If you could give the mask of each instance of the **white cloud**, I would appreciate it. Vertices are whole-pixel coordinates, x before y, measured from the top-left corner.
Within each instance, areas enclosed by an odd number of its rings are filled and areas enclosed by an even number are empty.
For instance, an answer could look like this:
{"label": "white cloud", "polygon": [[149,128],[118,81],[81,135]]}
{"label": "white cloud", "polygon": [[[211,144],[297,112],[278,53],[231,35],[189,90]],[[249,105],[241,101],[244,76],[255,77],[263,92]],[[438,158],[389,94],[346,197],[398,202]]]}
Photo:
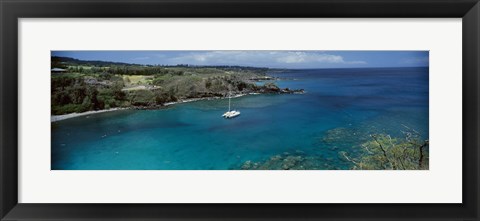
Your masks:
{"label": "white cloud", "polygon": [[400,63],[403,64],[420,65],[418,64],[428,65],[429,63],[429,57],[427,56],[425,57],[417,57],[407,58],[403,59]]}
{"label": "white cloud", "polygon": [[136,57],[134,58],[130,59],[132,60],[147,60],[151,58],[149,57]]}
{"label": "white cloud", "polygon": [[239,65],[262,66],[284,67],[304,65],[307,66],[321,66],[327,64],[342,64],[346,65],[353,64],[366,64],[366,61],[346,61],[342,56],[329,54],[328,53],[315,51],[316,52],[300,51],[296,52],[292,51],[202,51],[198,52],[191,52],[172,58],[163,61],[169,64],[182,64],[205,65]]}
{"label": "white cloud", "polygon": [[314,54],[303,52],[287,52],[287,53],[283,55],[277,59],[278,62],[289,63],[304,63],[311,62],[330,63],[345,63],[343,57],[337,55],[323,54]]}

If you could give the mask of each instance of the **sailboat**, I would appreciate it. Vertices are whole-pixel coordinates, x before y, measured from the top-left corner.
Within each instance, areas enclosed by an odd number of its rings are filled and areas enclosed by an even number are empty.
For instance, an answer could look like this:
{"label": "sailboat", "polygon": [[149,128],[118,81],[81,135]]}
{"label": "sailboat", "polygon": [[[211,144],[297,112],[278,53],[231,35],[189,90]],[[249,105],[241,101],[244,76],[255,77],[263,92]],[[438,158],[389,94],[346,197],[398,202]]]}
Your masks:
{"label": "sailboat", "polygon": [[228,111],[223,114],[222,117],[229,119],[229,118],[233,118],[240,115],[240,112],[235,110],[231,110],[231,93],[229,93],[229,107]]}

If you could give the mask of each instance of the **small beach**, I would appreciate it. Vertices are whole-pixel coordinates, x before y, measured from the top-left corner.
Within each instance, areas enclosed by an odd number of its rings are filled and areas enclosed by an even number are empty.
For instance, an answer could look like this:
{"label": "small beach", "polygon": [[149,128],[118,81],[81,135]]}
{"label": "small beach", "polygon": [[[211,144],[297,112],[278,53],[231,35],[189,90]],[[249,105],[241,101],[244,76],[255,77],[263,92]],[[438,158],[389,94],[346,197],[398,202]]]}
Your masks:
{"label": "small beach", "polygon": [[93,111],[89,111],[80,113],[73,113],[61,115],[52,115],[51,118],[51,122],[55,122],[72,118],[89,115],[94,114],[109,112],[114,111],[127,109],[129,108],[113,108],[109,109]]}

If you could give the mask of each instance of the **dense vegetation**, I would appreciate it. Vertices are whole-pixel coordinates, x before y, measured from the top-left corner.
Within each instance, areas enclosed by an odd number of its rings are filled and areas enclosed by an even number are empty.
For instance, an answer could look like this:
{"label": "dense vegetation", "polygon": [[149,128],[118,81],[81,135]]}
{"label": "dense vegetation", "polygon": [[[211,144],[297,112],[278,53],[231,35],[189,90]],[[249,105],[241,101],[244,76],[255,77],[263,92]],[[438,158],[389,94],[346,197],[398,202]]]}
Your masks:
{"label": "dense vegetation", "polygon": [[[226,96],[230,93],[235,94],[261,91],[267,89],[262,86],[256,86],[253,79],[263,78],[269,69],[263,68],[232,66],[212,66],[204,67],[183,65],[173,66],[159,66],[97,61],[84,61],[71,58],[59,57],[52,57],[51,64],[52,69],[64,69],[51,74],[51,104],[52,114],[56,115],[93,110],[98,110],[121,107],[155,108],[169,102],[173,102],[183,99],[209,97],[221,97]],[[266,85],[275,90],[275,85]]]}
{"label": "dense vegetation", "polygon": [[429,140],[422,140],[422,139],[418,132],[408,128],[408,131],[404,131],[405,139],[392,138],[390,135],[380,134],[370,134],[371,140],[361,145],[362,152],[359,158],[355,158],[349,157],[347,153],[341,152],[345,159],[353,164],[353,169],[374,170],[423,170],[429,168]]}

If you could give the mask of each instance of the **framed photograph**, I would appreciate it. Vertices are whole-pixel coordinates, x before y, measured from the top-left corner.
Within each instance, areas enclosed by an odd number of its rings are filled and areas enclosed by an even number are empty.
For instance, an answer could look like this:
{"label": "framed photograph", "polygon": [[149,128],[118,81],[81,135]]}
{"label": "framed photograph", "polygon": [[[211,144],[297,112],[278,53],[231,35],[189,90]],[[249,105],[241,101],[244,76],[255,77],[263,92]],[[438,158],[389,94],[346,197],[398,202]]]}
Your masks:
{"label": "framed photograph", "polygon": [[239,220],[306,219],[315,220],[479,220],[479,101],[480,6],[477,0],[354,1],[332,0],[295,1],[285,0],[263,1],[174,1],[152,0],[137,2],[132,0],[116,1],[63,0],[12,1],[1,1],[1,143],[1,220],[174,220]]}

